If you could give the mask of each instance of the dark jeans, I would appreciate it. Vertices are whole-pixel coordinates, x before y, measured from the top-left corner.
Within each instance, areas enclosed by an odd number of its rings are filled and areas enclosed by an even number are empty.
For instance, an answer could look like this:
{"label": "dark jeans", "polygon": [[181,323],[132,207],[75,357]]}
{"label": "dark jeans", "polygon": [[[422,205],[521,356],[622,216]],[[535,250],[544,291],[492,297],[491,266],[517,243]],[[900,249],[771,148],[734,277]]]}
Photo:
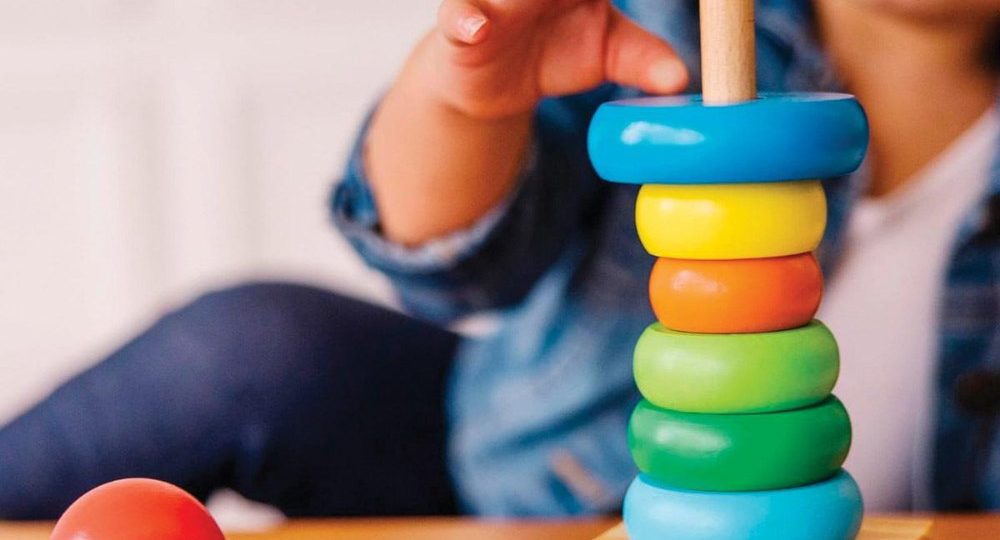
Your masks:
{"label": "dark jeans", "polygon": [[28,412],[0,430],[0,519],[47,519],[57,517],[75,498],[96,485],[123,477],[154,477],[174,483],[203,498],[217,488],[228,487],[255,501],[272,504],[291,516],[400,515],[437,515],[457,512],[454,492],[445,461],[446,429],[443,396],[458,337],[441,329],[389,311],[314,288],[283,284],[254,284],[210,294],[169,315],[95,367],[74,378]]}

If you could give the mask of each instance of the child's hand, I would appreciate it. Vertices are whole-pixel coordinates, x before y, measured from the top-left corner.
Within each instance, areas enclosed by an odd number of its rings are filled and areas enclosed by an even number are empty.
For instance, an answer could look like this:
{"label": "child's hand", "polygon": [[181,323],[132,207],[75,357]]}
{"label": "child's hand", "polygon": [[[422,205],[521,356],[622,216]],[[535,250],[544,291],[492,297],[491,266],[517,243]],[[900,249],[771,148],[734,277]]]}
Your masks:
{"label": "child's hand", "polygon": [[686,69],[669,45],[629,20],[606,0],[445,0],[440,7],[437,30],[425,43],[427,83],[445,103],[474,118],[495,119],[522,114],[531,110],[542,97],[577,93],[609,81],[637,87],[650,93],[671,93],[681,91],[689,82]]}
{"label": "child's hand", "polygon": [[412,246],[471,225],[512,192],[530,145],[535,107],[541,98],[583,92],[608,80],[654,93],[680,92],[687,84],[688,72],[669,45],[631,22],[606,0],[444,0],[440,8],[437,28],[422,40],[374,115],[366,146],[367,171],[380,213],[381,232],[389,239]]}

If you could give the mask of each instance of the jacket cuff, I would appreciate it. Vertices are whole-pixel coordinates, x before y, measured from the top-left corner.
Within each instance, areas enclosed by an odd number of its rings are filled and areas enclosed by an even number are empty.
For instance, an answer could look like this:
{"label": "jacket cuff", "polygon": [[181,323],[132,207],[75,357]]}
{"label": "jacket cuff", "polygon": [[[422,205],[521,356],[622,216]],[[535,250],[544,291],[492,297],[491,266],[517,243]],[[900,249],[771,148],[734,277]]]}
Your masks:
{"label": "jacket cuff", "polygon": [[[369,265],[390,274],[430,274],[449,270],[471,257],[483,246],[498,228],[512,205],[523,182],[519,180],[516,189],[491,210],[467,227],[427,241],[417,246],[405,246],[387,239],[381,232],[380,218],[365,167],[365,142],[370,121],[369,117],[351,153],[345,177],[334,189],[330,201],[330,207],[334,223]],[[528,174],[536,160],[537,150],[534,143],[522,169],[521,179]]]}

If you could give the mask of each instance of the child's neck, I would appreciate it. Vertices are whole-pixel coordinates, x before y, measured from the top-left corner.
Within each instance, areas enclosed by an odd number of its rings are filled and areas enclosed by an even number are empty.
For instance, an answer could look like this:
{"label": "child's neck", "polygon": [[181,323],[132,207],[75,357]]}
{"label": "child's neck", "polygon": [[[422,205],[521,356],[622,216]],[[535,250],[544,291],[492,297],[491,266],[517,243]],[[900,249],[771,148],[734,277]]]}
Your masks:
{"label": "child's neck", "polygon": [[866,107],[872,126],[871,164],[872,172],[871,196],[877,197],[891,193],[901,187],[976,121],[995,102],[998,78],[982,62],[982,55],[990,30],[988,22],[970,20],[918,21],[884,13],[858,2],[842,0],[817,0],[818,23],[822,37],[835,65],[848,87]]}

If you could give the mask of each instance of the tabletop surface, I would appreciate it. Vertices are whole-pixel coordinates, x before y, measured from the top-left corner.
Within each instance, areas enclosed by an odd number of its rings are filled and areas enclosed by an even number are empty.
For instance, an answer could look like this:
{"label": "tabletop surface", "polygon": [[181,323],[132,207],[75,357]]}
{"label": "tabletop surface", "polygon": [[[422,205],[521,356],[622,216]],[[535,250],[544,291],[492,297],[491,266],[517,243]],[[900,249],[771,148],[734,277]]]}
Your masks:
{"label": "tabletop surface", "polygon": [[[228,534],[227,539],[236,540],[372,540],[403,538],[410,540],[493,540],[506,539],[529,540],[591,540],[613,526],[615,522],[610,520],[563,522],[509,522],[454,519],[350,519],[346,520],[303,521],[292,522],[269,533],[243,534]],[[959,516],[961,515],[929,516],[934,523],[928,538],[932,540],[1000,540],[1000,514]],[[0,540],[46,540],[52,524],[0,524]]]}

